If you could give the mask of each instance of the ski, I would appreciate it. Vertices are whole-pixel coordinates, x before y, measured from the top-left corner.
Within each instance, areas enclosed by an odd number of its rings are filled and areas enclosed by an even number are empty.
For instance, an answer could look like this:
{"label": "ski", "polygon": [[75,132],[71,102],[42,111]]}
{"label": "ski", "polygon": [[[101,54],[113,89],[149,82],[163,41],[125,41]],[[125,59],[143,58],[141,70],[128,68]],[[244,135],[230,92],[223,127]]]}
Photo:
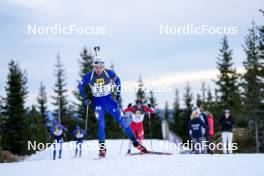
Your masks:
{"label": "ski", "polygon": [[98,157],[94,158],[94,160],[98,160],[106,158],[104,157]]}
{"label": "ski", "polygon": [[164,152],[151,151],[145,152],[147,153],[140,152],[128,154],[128,156],[131,155],[131,156],[138,155],[143,155],[147,154],[154,155],[172,155],[175,153]]}

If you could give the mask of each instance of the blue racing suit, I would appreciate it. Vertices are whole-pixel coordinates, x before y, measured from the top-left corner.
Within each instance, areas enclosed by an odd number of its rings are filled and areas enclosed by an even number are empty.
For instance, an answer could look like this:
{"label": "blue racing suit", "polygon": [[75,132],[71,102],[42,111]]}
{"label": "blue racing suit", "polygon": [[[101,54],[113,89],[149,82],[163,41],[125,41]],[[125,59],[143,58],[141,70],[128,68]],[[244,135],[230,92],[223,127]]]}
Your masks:
{"label": "blue racing suit", "polygon": [[79,85],[79,90],[81,95],[87,100],[87,96],[85,92],[85,86],[89,84],[90,87],[93,95],[93,109],[95,113],[95,116],[98,122],[98,129],[97,133],[99,141],[99,143],[104,143],[105,139],[105,121],[104,116],[105,112],[108,112],[118,122],[132,141],[136,141],[136,138],[132,131],[129,124],[126,122],[125,118],[121,115],[120,110],[118,104],[114,99],[112,95],[113,81],[116,87],[117,86],[118,91],[120,91],[120,87],[121,83],[120,80],[112,70],[106,69],[99,75],[93,70],[88,72],[84,75],[83,79]]}

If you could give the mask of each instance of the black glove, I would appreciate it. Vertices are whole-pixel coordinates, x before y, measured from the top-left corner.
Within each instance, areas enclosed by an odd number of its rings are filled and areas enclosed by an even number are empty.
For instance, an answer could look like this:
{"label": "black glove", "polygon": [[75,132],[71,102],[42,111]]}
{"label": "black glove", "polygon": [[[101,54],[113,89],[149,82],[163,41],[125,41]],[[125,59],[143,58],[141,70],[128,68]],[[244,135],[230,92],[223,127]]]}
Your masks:
{"label": "black glove", "polygon": [[149,109],[150,107],[151,109],[151,104],[147,104]]}

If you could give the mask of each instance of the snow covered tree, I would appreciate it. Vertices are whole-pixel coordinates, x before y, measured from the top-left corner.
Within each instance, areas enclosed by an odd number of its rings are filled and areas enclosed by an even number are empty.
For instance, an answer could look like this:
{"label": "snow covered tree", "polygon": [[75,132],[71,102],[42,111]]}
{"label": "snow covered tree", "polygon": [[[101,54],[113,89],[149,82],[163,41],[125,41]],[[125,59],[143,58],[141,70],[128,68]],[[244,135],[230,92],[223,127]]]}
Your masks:
{"label": "snow covered tree", "polygon": [[54,74],[56,77],[56,82],[53,89],[55,94],[56,95],[51,97],[54,101],[55,102],[51,103],[57,107],[55,110],[56,113],[54,114],[58,119],[59,121],[65,117],[67,112],[67,107],[68,101],[67,103],[67,98],[66,91],[67,93],[66,84],[66,72],[63,65],[61,61],[61,58],[59,54],[57,54],[56,59],[57,57],[57,62],[55,66]]}
{"label": "snow covered tree", "polygon": [[27,149],[27,142],[30,138],[29,137],[29,122],[26,116],[25,102],[27,94],[28,94],[26,86],[27,80],[26,73],[20,69],[17,63],[12,60],[9,64],[9,72],[7,78],[7,84],[5,88],[6,92],[6,95],[4,109],[4,114],[6,117],[4,121],[3,130],[3,149],[8,150],[15,154],[22,155],[28,154],[29,152]]}

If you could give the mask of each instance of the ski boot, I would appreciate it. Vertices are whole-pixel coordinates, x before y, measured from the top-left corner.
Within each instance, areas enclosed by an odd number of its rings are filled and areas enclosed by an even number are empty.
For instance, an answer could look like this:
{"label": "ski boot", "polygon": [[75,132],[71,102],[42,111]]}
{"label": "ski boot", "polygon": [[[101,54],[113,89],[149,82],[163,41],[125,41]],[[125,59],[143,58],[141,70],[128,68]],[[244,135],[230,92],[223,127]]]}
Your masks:
{"label": "ski boot", "polygon": [[130,155],[131,154],[131,150],[130,149],[127,151],[127,155]]}
{"label": "ski boot", "polygon": [[102,158],[106,156],[106,150],[105,143],[99,143],[99,157]]}
{"label": "ski boot", "polygon": [[141,144],[137,141],[134,141],[133,144],[134,147],[136,148],[140,151],[144,153],[148,153],[148,150]]}

